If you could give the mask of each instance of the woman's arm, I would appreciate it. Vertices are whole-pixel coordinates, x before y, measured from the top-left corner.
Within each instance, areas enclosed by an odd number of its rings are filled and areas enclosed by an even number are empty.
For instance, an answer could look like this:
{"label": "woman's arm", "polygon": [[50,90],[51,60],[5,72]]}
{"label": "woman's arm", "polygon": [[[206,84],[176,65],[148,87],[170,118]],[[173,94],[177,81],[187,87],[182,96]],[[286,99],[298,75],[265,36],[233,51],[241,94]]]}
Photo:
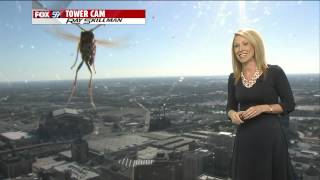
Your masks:
{"label": "woman's arm", "polygon": [[269,105],[265,105],[264,109],[264,113],[277,114],[279,114],[283,112],[283,109],[281,105],[279,104],[267,104]]}
{"label": "woman's arm", "polygon": [[237,113],[238,105],[238,104],[235,98],[235,91],[234,78],[233,73],[231,73],[228,80],[228,92],[227,105],[226,110],[228,119],[232,121],[234,124],[238,124],[243,123],[243,122],[240,117],[240,113],[238,111]]}
{"label": "woman's arm", "polygon": [[287,77],[281,67],[277,66],[275,66],[275,88],[281,100],[279,104],[282,108],[283,112],[280,114],[285,115],[293,111],[295,107],[295,103],[291,87],[287,78]]}
{"label": "woman's arm", "polygon": [[283,109],[281,105],[279,104],[267,104],[263,105],[259,105],[253,106],[249,108],[241,114],[241,115],[244,121],[245,120],[250,119],[261,114],[262,113],[278,114],[283,113]]}
{"label": "woman's arm", "polygon": [[277,66],[275,66],[273,70],[274,76],[274,86],[277,93],[280,98],[280,102],[277,104],[269,104],[253,106],[247,109],[242,115],[242,116],[244,120],[252,118],[262,113],[282,114],[283,115],[287,114],[294,110],[295,106],[295,104],[293,94],[288,80],[284,72],[281,67]]}

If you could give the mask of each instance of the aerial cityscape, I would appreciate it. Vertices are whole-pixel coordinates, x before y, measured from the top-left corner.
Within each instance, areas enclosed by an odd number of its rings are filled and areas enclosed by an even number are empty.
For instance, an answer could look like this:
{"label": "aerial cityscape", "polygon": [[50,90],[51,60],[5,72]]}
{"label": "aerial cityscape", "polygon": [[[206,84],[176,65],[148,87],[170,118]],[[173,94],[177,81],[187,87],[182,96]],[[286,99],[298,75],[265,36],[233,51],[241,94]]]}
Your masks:
{"label": "aerial cityscape", "polygon": [[[94,82],[94,98],[96,105],[96,110],[91,107],[87,91],[87,81],[83,80],[79,82],[78,90],[72,102],[67,105],[71,81],[56,81],[0,83],[0,111],[1,178],[30,179],[67,179],[146,180],[150,179],[173,180],[193,180],[230,179],[230,166],[233,143],[236,127],[228,120],[225,112],[227,93],[227,76],[207,76],[205,77],[177,77],[159,78],[99,79]],[[308,75],[288,75],[293,90],[296,103],[296,110],[290,114],[289,125],[284,124],[283,128],[287,136],[292,164],[299,179],[316,179],[320,177],[320,125],[320,104],[319,74]]]}
{"label": "aerial cityscape", "polygon": [[[0,43],[0,47],[2,51],[0,71],[0,180],[180,180],[231,180],[233,147],[236,138],[237,126],[229,120],[226,112],[228,76],[232,71],[232,41],[236,32],[242,28],[252,28],[258,31],[263,38],[267,63],[283,68],[289,80],[296,104],[295,110],[288,115],[278,115],[282,132],[286,139],[290,156],[288,160],[290,168],[295,172],[295,180],[320,180],[320,74],[319,64],[320,1],[150,1],[74,1],[35,0],[31,1],[0,1],[0,38],[4,43]],[[99,9],[108,10],[138,10],[144,12],[143,24],[109,24],[105,25],[75,24],[33,24],[33,8],[40,14],[48,15],[51,11],[57,13],[67,9],[78,11]],[[82,33],[89,30],[90,43],[80,46]],[[78,52],[79,60],[75,62]]]}

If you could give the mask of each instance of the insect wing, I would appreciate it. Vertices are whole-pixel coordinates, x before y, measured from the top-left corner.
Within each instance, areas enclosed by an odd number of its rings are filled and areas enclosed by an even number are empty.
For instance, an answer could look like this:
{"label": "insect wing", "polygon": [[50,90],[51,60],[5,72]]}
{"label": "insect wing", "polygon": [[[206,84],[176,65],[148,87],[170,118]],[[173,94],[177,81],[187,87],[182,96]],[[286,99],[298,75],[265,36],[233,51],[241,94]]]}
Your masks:
{"label": "insect wing", "polygon": [[47,30],[45,30],[49,33],[59,37],[63,39],[74,41],[78,42],[80,38],[81,37],[79,37],[68,32],[65,32],[59,29],[60,28],[52,27],[51,29]]}
{"label": "insect wing", "polygon": [[111,40],[113,41],[109,40],[96,40],[96,44],[101,46],[113,48],[121,48],[126,46],[126,40]]}
{"label": "insect wing", "polygon": [[49,9],[56,10],[66,8],[69,6],[72,1],[71,0],[63,1],[55,1],[39,0],[32,0],[32,8],[35,9]]}

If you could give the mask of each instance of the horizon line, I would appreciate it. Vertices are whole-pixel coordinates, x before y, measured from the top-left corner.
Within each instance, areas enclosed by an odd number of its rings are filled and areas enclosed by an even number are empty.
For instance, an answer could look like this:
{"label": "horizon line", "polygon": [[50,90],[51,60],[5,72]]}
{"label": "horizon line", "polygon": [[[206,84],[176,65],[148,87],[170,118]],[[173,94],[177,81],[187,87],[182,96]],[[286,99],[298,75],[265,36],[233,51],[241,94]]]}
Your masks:
{"label": "horizon line", "polygon": [[[98,78],[92,79],[95,80],[104,80],[123,79],[140,79],[144,78],[148,79],[159,78],[179,78],[184,77],[182,78],[188,77],[186,78],[199,77],[224,77],[224,76],[228,77],[229,75],[230,74],[226,74],[222,75],[181,75],[163,76],[147,76],[125,77],[114,77]],[[7,83],[26,83],[26,81],[29,82],[42,82],[61,81],[72,81],[75,79],[45,79],[43,80],[22,80],[4,81],[0,81],[0,84]],[[301,76],[310,75],[320,75],[320,73],[286,73],[287,76],[292,76],[303,75]],[[89,79],[89,78],[79,78],[78,81],[90,80]]]}

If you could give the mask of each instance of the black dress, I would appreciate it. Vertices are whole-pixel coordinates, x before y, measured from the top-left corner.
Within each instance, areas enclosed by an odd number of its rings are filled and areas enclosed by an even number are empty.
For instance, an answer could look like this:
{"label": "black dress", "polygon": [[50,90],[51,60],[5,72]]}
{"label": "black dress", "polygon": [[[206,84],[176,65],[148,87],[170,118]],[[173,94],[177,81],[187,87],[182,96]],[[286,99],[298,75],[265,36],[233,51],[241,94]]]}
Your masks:
{"label": "black dress", "polygon": [[[291,180],[289,169],[288,154],[288,149],[286,139],[281,128],[279,121],[281,115],[273,114],[263,113],[253,118],[248,120],[238,126],[234,145],[232,163],[232,176],[233,180]],[[245,110],[251,106],[263,104],[280,104],[284,111],[283,111],[282,115],[287,114],[294,110],[295,104],[290,86],[287,77],[281,68],[276,65],[269,65],[266,72],[259,77],[254,85],[250,88],[246,88],[242,83],[241,78],[235,86],[234,83],[235,80],[233,74],[230,74],[228,82],[228,99],[226,111],[228,111],[232,109],[236,111],[241,110]]]}

